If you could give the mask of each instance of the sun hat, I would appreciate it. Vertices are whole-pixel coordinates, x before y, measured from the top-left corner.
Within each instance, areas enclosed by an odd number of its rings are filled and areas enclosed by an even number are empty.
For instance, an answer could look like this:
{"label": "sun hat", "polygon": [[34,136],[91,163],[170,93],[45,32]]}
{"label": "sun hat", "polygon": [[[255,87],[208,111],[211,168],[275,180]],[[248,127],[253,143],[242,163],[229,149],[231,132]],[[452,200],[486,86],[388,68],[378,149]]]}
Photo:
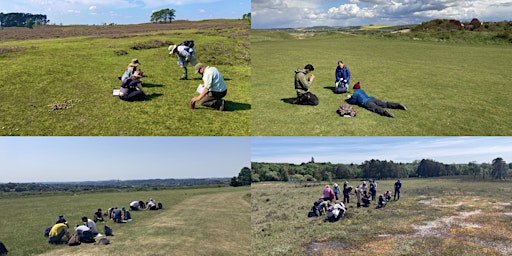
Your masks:
{"label": "sun hat", "polygon": [[168,48],[168,49],[170,53],[168,54],[172,54],[176,48],[178,46],[176,45],[170,45]]}
{"label": "sun hat", "polygon": [[135,59],[132,59],[130,64],[128,65],[134,67],[141,65],[140,64],[140,63],[138,59],[137,58],[133,58]]}
{"label": "sun hat", "polygon": [[199,73],[199,70],[205,66],[204,64],[200,63],[199,63],[195,65],[195,68],[196,72],[194,73]]}
{"label": "sun hat", "polygon": [[354,83],[353,89],[360,89],[360,84],[358,81],[355,85]]}

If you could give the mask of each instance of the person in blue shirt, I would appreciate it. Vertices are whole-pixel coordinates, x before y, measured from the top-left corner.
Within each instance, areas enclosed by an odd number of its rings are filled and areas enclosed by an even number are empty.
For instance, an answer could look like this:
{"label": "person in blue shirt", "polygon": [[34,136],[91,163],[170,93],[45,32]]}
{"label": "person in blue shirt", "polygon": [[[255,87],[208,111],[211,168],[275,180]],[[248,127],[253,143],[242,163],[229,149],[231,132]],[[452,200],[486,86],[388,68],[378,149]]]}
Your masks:
{"label": "person in blue shirt", "polygon": [[334,92],[338,94],[345,93],[348,91],[348,87],[350,83],[350,78],[351,74],[349,68],[345,66],[342,60],[338,60],[338,66],[336,67],[335,76],[335,87]]}
{"label": "person in blue shirt", "polygon": [[356,104],[380,115],[390,117],[394,117],[394,114],[393,114],[384,108],[387,108],[407,110],[409,109],[405,105],[401,103],[387,102],[383,102],[372,96],[368,96],[364,90],[360,89],[360,84],[358,81],[353,87],[354,92],[353,95],[347,94],[347,103],[352,104]]}

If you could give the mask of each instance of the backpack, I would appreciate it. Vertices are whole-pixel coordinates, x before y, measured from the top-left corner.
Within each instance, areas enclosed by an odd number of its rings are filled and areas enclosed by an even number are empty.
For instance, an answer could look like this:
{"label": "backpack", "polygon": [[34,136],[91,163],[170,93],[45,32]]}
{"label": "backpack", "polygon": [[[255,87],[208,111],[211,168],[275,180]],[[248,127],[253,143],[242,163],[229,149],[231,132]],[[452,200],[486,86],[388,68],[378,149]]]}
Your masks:
{"label": "backpack", "polygon": [[0,255],[3,255],[8,253],[8,251],[3,242],[0,241]]}
{"label": "backpack", "polygon": [[186,46],[190,48],[194,48],[194,40],[185,40],[182,44],[182,45]]}
{"label": "backpack", "polygon": [[71,246],[76,246],[81,244],[80,237],[79,235],[75,233],[75,234],[72,235],[68,241],[68,245]]}
{"label": "backpack", "polygon": [[344,103],[339,106],[337,111],[336,112],[341,116],[351,117],[355,117],[356,116],[356,112],[353,107],[349,104]]}
{"label": "backpack", "polygon": [[47,237],[49,237],[49,234],[51,230],[52,226],[50,226],[46,228],[44,232],[44,236]]}
{"label": "backpack", "polygon": [[108,236],[113,236],[112,230],[109,226],[105,225],[104,227],[105,235]]}
{"label": "backpack", "polygon": [[162,203],[158,203],[158,209],[162,209],[163,207]]}

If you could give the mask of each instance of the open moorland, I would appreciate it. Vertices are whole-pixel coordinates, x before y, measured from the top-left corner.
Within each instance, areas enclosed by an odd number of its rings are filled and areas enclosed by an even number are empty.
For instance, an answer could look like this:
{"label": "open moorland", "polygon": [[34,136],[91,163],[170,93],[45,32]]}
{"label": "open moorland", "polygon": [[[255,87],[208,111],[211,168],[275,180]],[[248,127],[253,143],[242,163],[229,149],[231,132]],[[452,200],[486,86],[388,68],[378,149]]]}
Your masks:
{"label": "open moorland", "polygon": [[[6,207],[0,212],[1,241],[5,243],[10,255],[158,255],[250,255],[250,187],[219,187],[215,188],[189,188],[143,191],[110,191],[82,193],[33,194],[29,195],[8,193],[0,197],[0,203]],[[127,207],[130,202],[136,200],[148,201],[150,197],[163,204],[163,209],[154,211],[144,210],[130,211],[133,220],[125,223],[115,223],[109,220],[105,223],[113,229],[113,236],[108,237],[111,243],[107,246],[83,243],[79,246],[55,245],[49,244],[43,234],[46,227],[54,224],[59,214],[63,214],[71,227],[81,223],[81,217],[86,214],[90,219],[97,208],[102,208],[104,212],[110,207]],[[104,235],[104,223],[97,222],[98,230]]]}
{"label": "open moorland", "polygon": [[[474,135],[509,135],[512,122],[509,96],[512,92],[509,85],[512,49],[509,44],[496,44],[434,41],[404,36],[382,36],[337,32],[305,33],[291,33],[280,31],[252,30],[251,35],[252,82],[253,107],[252,116],[252,134],[257,136],[288,135]],[[396,118],[383,117],[358,106],[354,107],[358,115],[354,118],[341,118],[336,112],[339,105],[345,102],[346,94],[334,94],[335,67],[341,58],[352,73],[349,93],[352,93],[352,85],[359,81],[366,93],[383,101],[402,102],[408,107],[410,111],[392,110]],[[291,104],[296,95],[294,88],[294,70],[302,68],[308,63],[313,64],[315,79],[310,90],[319,97],[319,106],[305,106]]]}
{"label": "open moorland", "polygon": [[[329,183],[268,182],[252,184],[252,214],[251,219],[253,255],[423,255],[512,255],[512,224],[512,187],[509,182],[490,182],[445,178],[434,179],[402,179],[402,192],[399,200],[392,200],[383,208],[377,209],[374,201],[370,207],[357,208],[355,196],[351,195],[346,214],[337,222],[324,222],[325,216],[307,218],[307,215],[314,201],[321,197],[324,186]],[[377,181],[379,194],[392,189],[395,180]],[[358,186],[362,181],[349,181],[349,185]]]}
{"label": "open moorland", "polygon": [[[251,114],[249,37],[250,29],[248,22],[241,20],[209,20],[205,21],[177,21],[170,24],[153,24],[98,26],[47,26],[31,28],[7,28],[0,31],[0,63],[3,72],[0,108],[0,135],[196,135],[200,136],[219,135],[250,135],[250,121]],[[196,95],[197,85],[202,82],[201,77],[189,65],[189,81],[179,81],[182,72],[176,57],[170,55],[167,48],[171,44],[177,44],[189,39],[194,39],[198,61],[218,68],[228,84],[225,112],[213,111],[201,106],[192,111],[189,106],[190,99]],[[119,77],[133,58],[138,58],[141,63],[140,69],[144,72],[143,85],[150,96],[144,102],[125,102],[112,95],[112,90],[120,86]]]}

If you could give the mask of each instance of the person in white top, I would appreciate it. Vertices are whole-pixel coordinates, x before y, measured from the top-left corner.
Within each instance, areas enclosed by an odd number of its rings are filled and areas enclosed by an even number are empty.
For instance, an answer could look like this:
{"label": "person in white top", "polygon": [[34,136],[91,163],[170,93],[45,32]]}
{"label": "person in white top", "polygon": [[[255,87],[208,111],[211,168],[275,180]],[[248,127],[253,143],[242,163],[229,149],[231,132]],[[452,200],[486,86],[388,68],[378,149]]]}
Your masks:
{"label": "person in white top", "polygon": [[97,226],[93,220],[89,219],[85,216],[82,217],[82,221],[83,221],[85,226],[88,227],[93,234],[94,235],[98,234]]}

